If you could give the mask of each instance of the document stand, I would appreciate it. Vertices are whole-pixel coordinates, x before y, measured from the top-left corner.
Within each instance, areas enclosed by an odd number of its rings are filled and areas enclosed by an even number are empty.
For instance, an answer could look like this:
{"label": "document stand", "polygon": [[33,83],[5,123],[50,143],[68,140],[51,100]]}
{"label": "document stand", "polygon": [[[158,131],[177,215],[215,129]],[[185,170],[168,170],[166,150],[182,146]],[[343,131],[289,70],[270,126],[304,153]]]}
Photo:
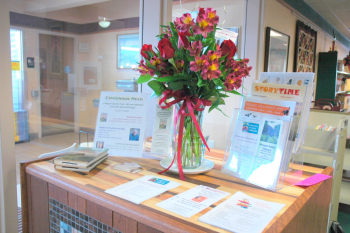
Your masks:
{"label": "document stand", "polygon": [[[310,112],[307,129],[305,144],[304,148],[305,152],[305,162],[309,165],[320,166],[324,167],[329,166],[333,167],[333,181],[328,226],[334,221],[337,221],[340,193],[342,178],[344,157],[348,123],[348,119],[347,115],[337,112],[321,110],[311,110]],[[337,127],[335,131],[316,130],[316,125],[326,124],[329,126]]]}
{"label": "document stand", "polygon": [[[245,153],[245,147],[248,151],[252,146],[252,144],[242,145],[242,142],[235,143],[235,140],[238,140],[235,134],[236,127],[241,127],[238,123],[238,118],[242,109],[235,109],[233,113],[224,160],[223,161],[222,172],[236,177],[250,183],[274,191],[290,186],[301,181],[302,176],[303,158],[304,154],[301,148],[298,153],[292,153],[291,149],[296,142],[295,135],[296,135],[294,122],[298,119],[294,117],[289,117],[290,120],[288,125],[284,134],[280,135],[280,139],[274,144],[276,145],[275,152],[270,154],[273,156],[267,157],[261,156],[262,153],[258,154],[255,152],[249,155]],[[273,138],[264,139],[263,141],[264,133],[262,133],[257,146],[258,150],[262,142],[269,142]],[[266,114],[263,119],[268,119],[270,114]],[[240,147],[241,151],[237,152],[237,147]],[[243,124],[242,132],[246,126]],[[279,127],[279,126],[274,125],[275,129]],[[238,128],[236,129],[239,131],[242,129]],[[265,120],[265,124],[269,120]]]}

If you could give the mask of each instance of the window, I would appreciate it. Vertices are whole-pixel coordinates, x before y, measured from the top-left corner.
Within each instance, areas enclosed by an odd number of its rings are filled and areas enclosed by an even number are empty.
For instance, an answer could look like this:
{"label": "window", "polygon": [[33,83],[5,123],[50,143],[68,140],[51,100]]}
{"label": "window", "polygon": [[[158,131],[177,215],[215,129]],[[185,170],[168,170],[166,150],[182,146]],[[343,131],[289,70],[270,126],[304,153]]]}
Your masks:
{"label": "window", "polygon": [[139,62],[140,58],[140,50],[139,46],[140,46],[139,38],[139,34],[131,34],[129,35],[119,35],[118,38],[118,68],[133,68],[131,69],[137,68],[137,63]]}

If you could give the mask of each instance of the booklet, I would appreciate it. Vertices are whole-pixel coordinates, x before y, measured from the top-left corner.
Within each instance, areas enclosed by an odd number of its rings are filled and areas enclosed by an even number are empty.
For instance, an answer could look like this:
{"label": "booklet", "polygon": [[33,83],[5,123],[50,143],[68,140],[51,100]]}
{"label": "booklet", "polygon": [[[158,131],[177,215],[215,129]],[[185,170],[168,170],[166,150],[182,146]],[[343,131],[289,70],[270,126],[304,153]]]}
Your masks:
{"label": "booklet", "polygon": [[230,193],[219,190],[205,186],[200,185],[196,187],[179,194],[157,204],[156,205],[162,208],[170,211],[185,217],[189,218],[207,208],[230,194]]}
{"label": "booklet", "polygon": [[227,200],[205,214],[199,218],[199,221],[224,229],[232,232],[241,233],[261,233],[264,229],[285,205],[285,204],[276,203],[263,200],[251,197],[241,192],[237,192]]}
{"label": "booklet", "polygon": [[162,177],[162,178],[155,176],[151,175],[147,175],[140,178],[107,190],[105,192],[115,196],[132,202],[136,204],[139,204],[146,200],[147,200],[156,196],[171,189],[175,188],[182,185],[178,183],[167,179]]}

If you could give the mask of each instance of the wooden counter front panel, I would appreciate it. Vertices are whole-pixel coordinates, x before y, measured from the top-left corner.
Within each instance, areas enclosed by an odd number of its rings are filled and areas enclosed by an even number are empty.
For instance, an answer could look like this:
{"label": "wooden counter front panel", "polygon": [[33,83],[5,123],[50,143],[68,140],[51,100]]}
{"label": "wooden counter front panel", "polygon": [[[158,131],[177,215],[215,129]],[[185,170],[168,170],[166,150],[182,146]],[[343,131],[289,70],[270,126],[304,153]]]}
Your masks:
{"label": "wooden counter front panel", "polygon": [[30,179],[30,185],[29,189],[30,195],[29,194],[30,199],[29,201],[30,205],[28,209],[29,211],[29,218],[30,218],[29,222],[31,222],[29,230],[30,233],[50,232],[49,225],[49,202],[48,187],[48,183],[40,179],[33,176],[28,176],[27,179]]}

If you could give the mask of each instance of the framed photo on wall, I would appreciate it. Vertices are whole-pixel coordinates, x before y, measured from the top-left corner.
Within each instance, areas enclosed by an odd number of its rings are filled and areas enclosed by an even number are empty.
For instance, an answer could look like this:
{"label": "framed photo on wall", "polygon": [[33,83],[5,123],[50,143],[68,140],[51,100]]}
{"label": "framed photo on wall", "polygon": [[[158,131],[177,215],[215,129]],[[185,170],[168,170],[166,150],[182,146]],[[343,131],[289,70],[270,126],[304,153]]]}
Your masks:
{"label": "framed photo on wall", "polygon": [[293,72],[315,72],[315,61],[316,53],[317,35],[317,31],[314,30],[309,26],[298,20],[297,22],[296,37],[295,48],[294,65]]}
{"label": "framed photo on wall", "polygon": [[267,27],[266,30],[265,52],[264,67],[264,72],[287,72],[288,66],[289,47],[290,41],[290,36],[269,27]]}
{"label": "framed photo on wall", "polygon": [[117,68],[120,69],[134,69],[138,67],[137,63],[141,60],[140,53],[140,47],[139,34],[129,34],[125,35],[118,35],[117,38]]}
{"label": "framed photo on wall", "polygon": [[99,90],[102,88],[101,69],[101,63],[99,62],[86,62],[84,61],[79,63],[79,83],[81,88],[84,88],[88,90]]}

